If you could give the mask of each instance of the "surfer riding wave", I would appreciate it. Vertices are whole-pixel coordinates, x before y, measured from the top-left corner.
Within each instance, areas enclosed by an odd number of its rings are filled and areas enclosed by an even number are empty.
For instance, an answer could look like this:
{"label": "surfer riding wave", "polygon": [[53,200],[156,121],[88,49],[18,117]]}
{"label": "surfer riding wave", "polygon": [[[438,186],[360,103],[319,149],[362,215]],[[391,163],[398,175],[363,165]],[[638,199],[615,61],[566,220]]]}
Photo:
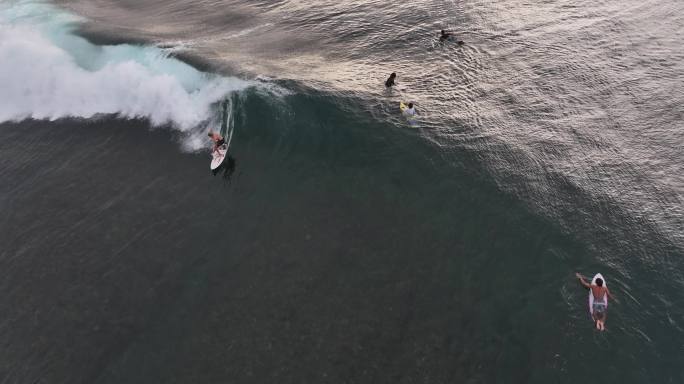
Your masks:
{"label": "surfer riding wave", "polygon": [[[236,162],[234,158],[228,155],[228,151],[233,132],[228,132],[228,101],[227,99],[222,102],[222,121],[220,133],[209,130],[208,135],[213,142],[211,169],[214,176],[223,168],[223,175],[225,179],[230,179],[230,177],[234,171]],[[228,140],[224,139],[224,134],[228,134]]]}
{"label": "surfer riding wave", "polygon": [[[214,130],[209,130],[208,135],[214,143],[212,153],[218,152],[219,148],[225,144],[226,144],[224,137],[219,133],[212,131]],[[222,117],[222,121],[221,132],[225,132],[227,129],[227,99],[222,104],[223,110]]]}

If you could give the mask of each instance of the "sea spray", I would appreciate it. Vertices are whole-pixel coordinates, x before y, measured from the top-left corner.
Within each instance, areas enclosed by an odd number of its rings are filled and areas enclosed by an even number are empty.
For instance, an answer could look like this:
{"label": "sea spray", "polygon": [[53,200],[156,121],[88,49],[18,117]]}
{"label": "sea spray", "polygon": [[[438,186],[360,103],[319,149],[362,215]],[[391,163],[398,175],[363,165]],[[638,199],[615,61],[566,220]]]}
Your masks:
{"label": "sea spray", "polygon": [[[214,105],[228,94],[252,86],[257,83],[234,78],[204,73],[173,57],[159,47],[125,44],[106,46],[95,45],[73,32],[80,22],[79,18],[46,3],[33,1],[17,1],[0,5],[0,82],[0,122],[25,120],[29,118],[53,120],[66,117],[89,118],[99,114],[112,114],[124,118],[146,118],[153,126],[168,125],[187,133],[215,116]],[[185,143],[189,149],[196,146]]]}

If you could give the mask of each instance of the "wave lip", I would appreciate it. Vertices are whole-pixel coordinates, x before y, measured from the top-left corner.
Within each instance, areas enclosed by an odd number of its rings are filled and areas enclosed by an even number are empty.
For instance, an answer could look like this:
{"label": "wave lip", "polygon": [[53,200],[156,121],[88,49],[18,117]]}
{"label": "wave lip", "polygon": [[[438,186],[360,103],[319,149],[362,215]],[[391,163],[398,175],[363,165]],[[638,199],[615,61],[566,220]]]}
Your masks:
{"label": "wave lip", "polygon": [[19,121],[30,118],[52,120],[69,117],[90,118],[99,114],[113,114],[123,118],[146,118],[155,126],[168,124],[182,131],[187,131],[212,118],[212,105],[230,93],[252,86],[253,82],[201,72],[176,58],[170,57],[168,52],[156,47],[125,44],[106,46],[95,45],[74,33],[78,18],[43,2],[31,1],[14,1],[0,6],[0,81],[0,100],[0,122]]}

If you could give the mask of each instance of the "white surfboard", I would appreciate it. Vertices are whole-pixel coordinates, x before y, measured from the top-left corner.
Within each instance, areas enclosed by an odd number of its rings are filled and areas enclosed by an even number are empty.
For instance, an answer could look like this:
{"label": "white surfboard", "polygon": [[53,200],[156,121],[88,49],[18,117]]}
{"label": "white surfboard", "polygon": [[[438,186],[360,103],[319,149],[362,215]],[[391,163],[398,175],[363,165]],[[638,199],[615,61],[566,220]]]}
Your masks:
{"label": "white surfboard", "polygon": [[[603,286],[607,288],[607,283],[604,277],[599,273],[597,273],[593,278],[591,282],[591,285],[596,285],[596,279],[598,279],[599,278],[603,280]],[[593,311],[594,297],[592,292],[590,288],[589,293],[589,311],[591,315],[593,315]],[[608,302],[608,298],[606,293],[605,300],[606,304],[606,308],[607,308]]]}
{"label": "white surfboard", "polygon": [[226,155],[228,151],[228,147],[227,143],[220,146],[217,151],[212,152],[212,159],[210,167],[211,170],[214,170],[221,166],[226,157]]}

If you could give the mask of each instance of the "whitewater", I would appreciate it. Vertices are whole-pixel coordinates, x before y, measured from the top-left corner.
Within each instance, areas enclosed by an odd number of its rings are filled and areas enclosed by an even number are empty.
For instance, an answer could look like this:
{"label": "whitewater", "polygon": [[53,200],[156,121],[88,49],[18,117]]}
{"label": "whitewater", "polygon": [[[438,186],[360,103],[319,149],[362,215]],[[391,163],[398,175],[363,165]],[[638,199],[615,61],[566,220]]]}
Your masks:
{"label": "whitewater", "polygon": [[156,47],[126,44],[103,46],[93,44],[75,34],[81,19],[46,3],[31,1],[11,1],[0,4],[0,56],[4,58],[0,64],[0,100],[0,122],[20,121],[28,118],[54,120],[62,118],[89,118],[99,115],[115,115],[122,118],[145,118],[154,126],[169,125],[181,131],[190,131],[215,118],[214,105],[232,92],[254,86],[254,82],[202,72],[171,56],[169,52]]}

